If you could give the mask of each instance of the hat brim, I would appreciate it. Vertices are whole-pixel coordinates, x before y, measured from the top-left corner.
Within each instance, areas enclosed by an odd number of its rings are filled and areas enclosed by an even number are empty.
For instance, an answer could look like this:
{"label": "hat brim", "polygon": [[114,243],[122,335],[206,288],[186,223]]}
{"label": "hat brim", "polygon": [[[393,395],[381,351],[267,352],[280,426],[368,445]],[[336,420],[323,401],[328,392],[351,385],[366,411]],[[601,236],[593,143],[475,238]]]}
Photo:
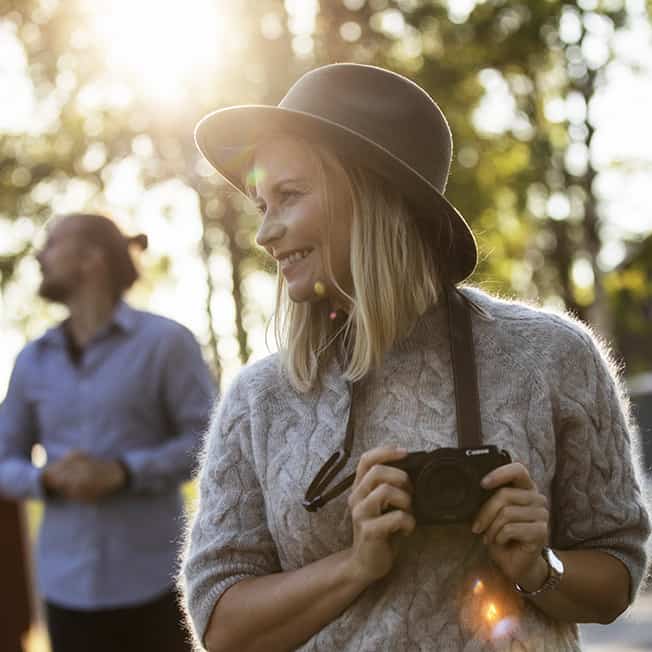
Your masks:
{"label": "hat brim", "polygon": [[251,160],[251,155],[257,144],[274,132],[285,133],[328,144],[339,154],[373,170],[401,189],[415,209],[417,218],[427,226],[433,226],[434,219],[448,219],[452,233],[452,249],[449,253],[448,269],[453,283],[461,282],[473,273],[477,263],[477,247],[475,237],[460,212],[423,176],[389,151],[362,135],[341,125],[308,113],[268,105],[244,105],[218,110],[207,115],[196,125],[195,140],[200,151],[211,164],[237,191],[246,196],[245,179]]}

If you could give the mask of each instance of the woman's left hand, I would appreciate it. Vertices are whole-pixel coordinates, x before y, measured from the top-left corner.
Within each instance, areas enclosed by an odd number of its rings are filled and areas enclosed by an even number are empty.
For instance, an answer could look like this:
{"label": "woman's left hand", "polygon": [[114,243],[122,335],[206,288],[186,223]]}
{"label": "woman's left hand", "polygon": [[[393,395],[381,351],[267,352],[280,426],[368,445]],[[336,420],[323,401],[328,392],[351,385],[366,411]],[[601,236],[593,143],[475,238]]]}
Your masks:
{"label": "woman's left hand", "polygon": [[490,556],[494,562],[511,581],[526,587],[538,588],[545,580],[547,569],[541,553],[548,540],[549,516],[546,497],[539,492],[527,469],[521,463],[511,463],[495,469],[482,479],[483,488],[495,491],[478,512],[473,522],[472,531],[477,534],[482,534],[484,543],[488,546]]}

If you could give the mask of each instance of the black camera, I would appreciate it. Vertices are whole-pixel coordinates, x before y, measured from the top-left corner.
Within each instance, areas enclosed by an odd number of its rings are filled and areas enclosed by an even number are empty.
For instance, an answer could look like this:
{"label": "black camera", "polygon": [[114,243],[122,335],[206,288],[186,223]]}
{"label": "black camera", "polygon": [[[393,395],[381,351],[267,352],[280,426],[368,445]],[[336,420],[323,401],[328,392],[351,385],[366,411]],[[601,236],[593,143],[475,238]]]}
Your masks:
{"label": "black camera", "polygon": [[422,451],[409,453],[404,459],[386,465],[404,470],[409,476],[414,488],[413,501],[414,514],[418,525],[448,524],[470,520],[493,492],[483,489],[480,484],[482,478],[494,469],[511,462],[508,452],[490,445],[476,448],[441,448],[428,452]]}

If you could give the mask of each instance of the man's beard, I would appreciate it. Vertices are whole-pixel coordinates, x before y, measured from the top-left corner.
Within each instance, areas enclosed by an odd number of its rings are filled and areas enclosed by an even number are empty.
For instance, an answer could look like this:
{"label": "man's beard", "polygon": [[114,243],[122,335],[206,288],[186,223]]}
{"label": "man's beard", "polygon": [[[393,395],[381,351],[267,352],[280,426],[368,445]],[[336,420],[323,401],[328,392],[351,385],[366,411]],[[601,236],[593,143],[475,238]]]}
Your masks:
{"label": "man's beard", "polygon": [[70,294],[70,289],[65,283],[53,281],[49,281],[45,278],[43,278],[38,291],[39,296],[49,301],[60,303],[65,303]]}

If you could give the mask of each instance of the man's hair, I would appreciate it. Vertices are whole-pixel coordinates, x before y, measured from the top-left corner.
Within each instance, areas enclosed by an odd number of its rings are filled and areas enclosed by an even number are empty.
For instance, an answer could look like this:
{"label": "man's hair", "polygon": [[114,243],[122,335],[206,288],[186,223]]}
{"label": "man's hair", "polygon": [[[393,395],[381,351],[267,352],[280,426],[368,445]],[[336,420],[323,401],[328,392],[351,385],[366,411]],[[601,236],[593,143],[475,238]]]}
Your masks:
{"label": "man's hair", "polygon": [[104,252],[114,296],[117,300],[130,288],[139,277],[138,271],[133,261],[130,250],[131,245],[136,246],[142,250],[146,250],[148,242],[147,236],[143,234],[131,237],[125,236],[111,218],[99,214],[73,213],[62,217],[74,219],[79,226],[78,235],[82,242],[82,247],[84,243],[98,246]]}
{"label": "man's hair", "polygon": [[[379,366],[396,341],[407,335],[414,322],[427,308],[438,300],[439,290],[446,281],[446,256],[438,254],[448,248],[451,236],[446,220],[432,219],[432,226],[418,223],[406,198],[398,188],[367,168],[348,167],[328,149],[319,145],[307,145],[316,159],[325,200],[324,212],[328,221],[327,231],[338,217],[334,209],[335,185],[337,177],[343,178],[349,191],[352,214],[350,261],[353,284],[353,296],[348,296],[342,288],[337,288],[349,298],[351,305],[344,324],[330,320],[328,306],[321,302],[292,302],[282,273],[277,274],[277,304],[274,319],[274,332],[282,363],[293,386],[300,392],[306,392],[314,387],[322,370],[335,354],[334,342],[344,343],[346,354],[345,378],[352,381],[360,380],[373,368]],[[324,263],[330,282],[337,286],[333,273],[327,233]]]}

